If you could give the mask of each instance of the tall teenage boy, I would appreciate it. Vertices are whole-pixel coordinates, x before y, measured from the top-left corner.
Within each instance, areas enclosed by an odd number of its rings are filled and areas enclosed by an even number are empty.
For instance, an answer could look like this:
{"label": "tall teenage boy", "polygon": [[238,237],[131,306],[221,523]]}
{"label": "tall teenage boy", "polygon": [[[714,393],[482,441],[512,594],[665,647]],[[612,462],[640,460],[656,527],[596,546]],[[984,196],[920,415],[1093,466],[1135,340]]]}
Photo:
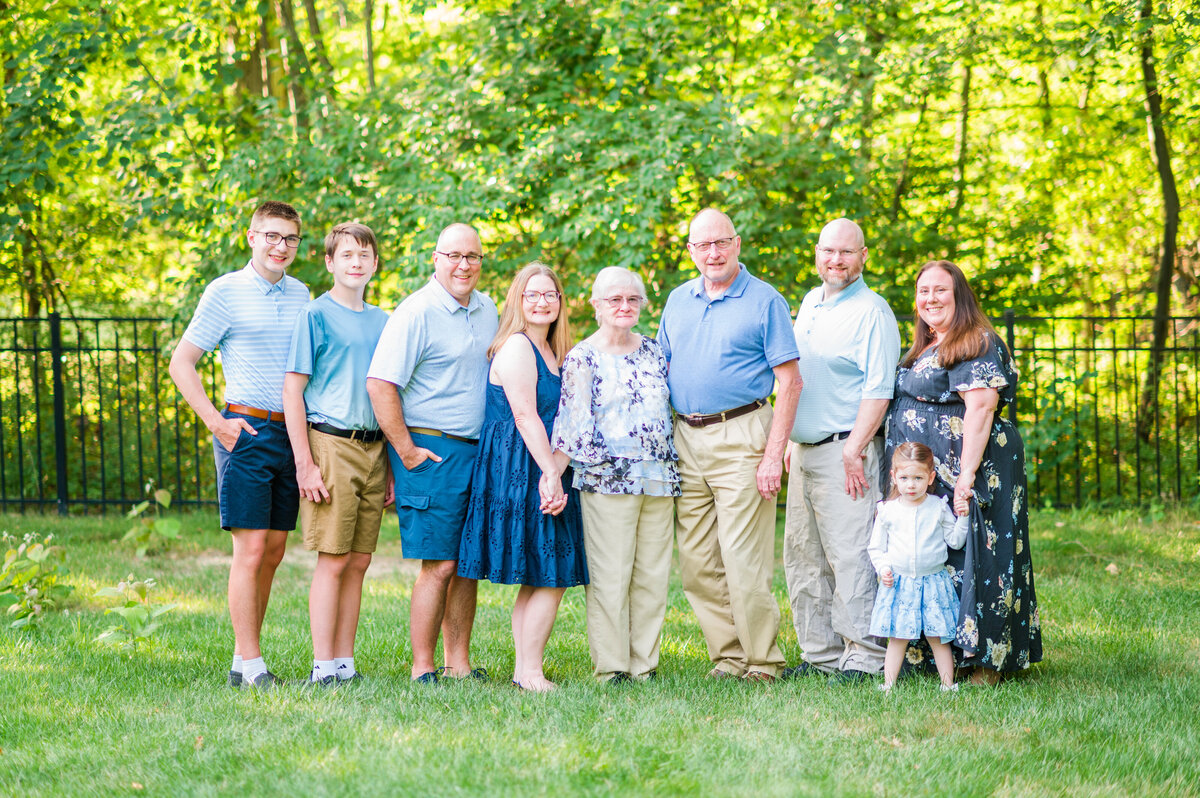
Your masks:
{"label": "tall teenage boy", "polygon": [[376,238],[371,228],[354,222],[335,226],[325,239],[325,264],[335,280],[332,289],[304,307],[296,319],[284,382],[283,399],[301,498],[300,513],[305,548],[319,553],[308,600],[314,659],[310,682],[326,686],[355,679],[354,648],[364,577],[377,545],[385,499],[391,481],[383,433],[379,429],[366,388],[366,376],[376,344],[389,317],[385,311],[364,302],[364,292],[379,263]]}
{"label": "tall teenage boy", "polygon": [[[267,201],[254,212],[246,237],[253,254],[247,267],[217,278],[206,288],[192,320],[172,356],[169,371],[180,392],[213,435],[221,526],[231,532],[233,553],[228,586],[228,602],[235,639],[233,662],[228,679],[230,686],[269,689],[281,680],[266,668],[260,648],[260,634],[276,568],[284,555],[287,533],[296,527],[299,500],[294,461],[284,421],[282,394],[286,361],[296,315],[310,298],[306,285],[285,273],[300,246],[300,217],[289,203]],[[196,367],[201,355],[219,348],[226,386],[224,408],[218,411],[206,394]]]}

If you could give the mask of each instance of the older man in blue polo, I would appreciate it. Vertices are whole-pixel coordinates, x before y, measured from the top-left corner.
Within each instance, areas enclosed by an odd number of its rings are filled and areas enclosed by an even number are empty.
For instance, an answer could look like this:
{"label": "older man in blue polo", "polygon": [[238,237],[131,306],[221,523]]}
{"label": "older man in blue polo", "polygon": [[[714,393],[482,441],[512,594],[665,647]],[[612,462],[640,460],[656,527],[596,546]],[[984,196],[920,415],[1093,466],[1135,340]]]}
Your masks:
{"label": "older man in blue polo", "polygon": [[[777,495],[781,487],[782,461],[802,386],[788,305],[776,290],[752,275],[739,260],[741,241],[729,216],[711,207],[698,213],[689,224],[688,251],[701,275],[672,291],[664,308],[658,338],[669,361],[668,382],[675,416],[674,435],[678,452],[682,494],[677,500],[677,537],[683,587],[701,626],[713,666],[708,675],[712,678],[740,677],[758,683],[774,681],[785,661],[777,643],[780,615],[771,591]],[[768,400],[775,389],[775,408]]]}
{"label": "older man in blue polo", "polygon": [[824,226],[816,247],[816,268],[822,283],[805,296],[796,318],[795,333],[806,390],[798,405],[788,456],[789,475],[783,558],[794,622],[803,659],[797,666],[784,670],[783,677],[829,674],[835,683],[854,683],[882,670],[884,650],[868,630],[876,589],[876,573],[866,552],[877,504],[881,497],[882,439],[876,436],[892,395],[900,342],[895,316],[885,300],[868,287],[862,277],[867,254],[863,232],[855,222],[841,217]]}
{"label": "older man in blue polo", "polygon": [[[498,329],[497,307],[489,297],[475,289],[482,268],[482,246],[477,232],[470,225],[455,223],[441,232],[433,255],[434,273],[430,281],[403,301],[392,314],[380,338],[368,373],[367,388],[377,420],[387,439],[404,558],[422,560],[410,600],[410,637],[413,653],[412,680],[433,685],[440,677],[484,679],[487,673],[469,664],[469,644],[476,608],[476,581],[457,577],[457,559],[470,488],[470,478],[484,415],[488,364],[486,352]],[[434,656],[440,631],[446,664],[438,669]]]}

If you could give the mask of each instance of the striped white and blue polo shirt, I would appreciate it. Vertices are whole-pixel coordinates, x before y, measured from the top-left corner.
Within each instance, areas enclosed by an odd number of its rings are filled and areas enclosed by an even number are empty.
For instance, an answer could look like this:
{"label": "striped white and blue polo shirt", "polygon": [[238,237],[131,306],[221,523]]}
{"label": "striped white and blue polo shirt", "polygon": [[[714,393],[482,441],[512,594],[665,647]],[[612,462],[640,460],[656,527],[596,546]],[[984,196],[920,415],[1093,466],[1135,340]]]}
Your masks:
{"label": "striped white and blue polo shirt", "polygon": [[242,270],[217,277],[207,287],[182,338],[206,351],[218,349],[225,382],[225,402],[244,405],[283,413],[282,390],[292,333],[297,315],[310,299],[308,288],[300,281],[286,274],[274,285],[265,279],[249,263]]}

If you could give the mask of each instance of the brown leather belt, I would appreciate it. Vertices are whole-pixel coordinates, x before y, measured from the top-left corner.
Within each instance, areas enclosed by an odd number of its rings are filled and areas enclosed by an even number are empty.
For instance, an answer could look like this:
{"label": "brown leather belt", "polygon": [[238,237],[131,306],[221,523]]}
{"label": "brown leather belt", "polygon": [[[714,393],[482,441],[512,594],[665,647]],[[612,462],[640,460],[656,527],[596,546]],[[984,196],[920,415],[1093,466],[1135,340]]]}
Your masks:
{"label": "brown leather belt", "polygon": [[729,420],[752,412],[767,404],[767,399],[759,399],[745,405],[719,413],[709,414],[693,414],[689,415],[677,414],[678,418],[688,425],[694,427],[704,427]]}
{"label": "brown leather belt", "polygon": [[380,430],[346,429],[337,427],[326,423],[319,423],[309,422],[307,427],[319,432],[353,440],[360,440],[365,443],[372,443],[383,440],[385,434]]}
{"label": "brown leather belt", "polygon": [[444,432],[434,429],[418,427],[408,427],[410,433],[415,433],[450,439],[471,444],[477,444],[478,440],[452,434]]}
{"label": "brown leather belt", "polygon": [[225,411],[233,413],[248,416],[264,420],[284,423],[284,412],[270,411],[243,405],[227,403],[225,406]]}

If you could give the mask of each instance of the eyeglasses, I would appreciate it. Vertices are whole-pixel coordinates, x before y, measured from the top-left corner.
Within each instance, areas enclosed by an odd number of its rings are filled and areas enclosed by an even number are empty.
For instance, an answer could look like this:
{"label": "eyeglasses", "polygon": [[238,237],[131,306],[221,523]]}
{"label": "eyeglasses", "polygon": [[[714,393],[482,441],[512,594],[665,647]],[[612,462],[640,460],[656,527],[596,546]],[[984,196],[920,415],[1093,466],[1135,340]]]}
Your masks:
{"label": "eyeglasses", "polygon": [[839,254],[847,259],[861,252],[865,248],[849,249],[837,249],[821,246],[816,247],[817,253],[824,257],[832,257]]}
{"label": "eyeglasses", "polygon": [[535,305],[539,299],[544,299],[548,305],[556,303],[560,300],[561,293],[555,290],[545,291],[528,290],[521,293],[525,301]]}
{"label": "eyeglasses", "polygon": [[618,309],[627,302],[631,309],[637,310],[641,305],[643,301],[641,297],[636,296],[628,297],[615,296],[611,297],[604,297],[601,301],[605,302],[609,308]]}
{"label": "eyeglasses", "polygon": [[302,238],[297,235],[284,236],[277,232],[266,232],[255,230],[251,231],[261,234],[269,246],[277,246],[281,241],[285,242],[287,247],[293,249],[297,248],[301,242]]}
{"label": "eyeglasses", "polygon": [[709,241],[701,242],[688,242],[688,247],[703,252],[708,250],[715,245],[719,251],[724,251],[729,249],[732,245],[734,241],[734,237],[727,237]]}
{"label": "eyeglasses", "polygon": [[445,257],[453,266],[458,266],[464,258],[472,266],[477,266],[481,265],[484,256],[480,254],[469,253],[465,254],[457,252],[449,252],[434,251]]}

